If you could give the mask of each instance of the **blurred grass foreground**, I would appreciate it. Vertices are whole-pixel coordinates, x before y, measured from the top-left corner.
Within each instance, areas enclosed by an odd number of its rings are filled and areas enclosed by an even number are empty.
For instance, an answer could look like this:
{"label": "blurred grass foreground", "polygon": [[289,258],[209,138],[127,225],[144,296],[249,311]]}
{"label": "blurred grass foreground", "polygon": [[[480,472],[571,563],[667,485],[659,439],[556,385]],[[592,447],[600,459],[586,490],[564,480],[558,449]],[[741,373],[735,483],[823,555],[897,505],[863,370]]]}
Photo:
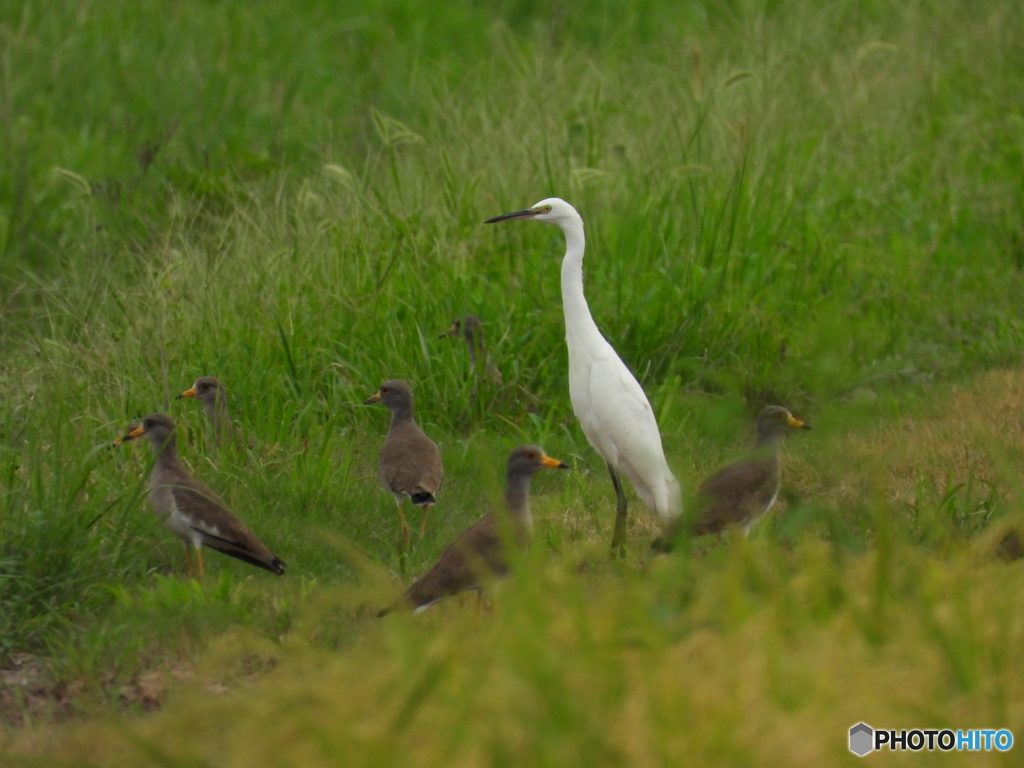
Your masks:
{"label": "blurred grass foreground", "polygon": [[[884,728],[1008,728],[1024,739],[1020,540],[1024,388],[1020,299],[1024,291],[1024,9],[1020,2],[600,1],[138,2],[0,3],[0,763],[55,766],[508,765],[853,765],[845,734],[858,720]],[[558,271],[563,239],[550,226],[482,227],[482,220],[556,194],[574,203],[587,222],[586,293],[596,321],[651,396],[671,466],[687,490],[748,446],[750,418],[764,403],[784,404],[815,427],[785,446],[781,502],[750,536],[696,542],[668,558],[646,554],[656,528],[634,496],[629,556],[617,563],[606,557],[615,500],[605,470],[570,411]],[[536,442],[575,470],[534,481],[535,545],[485,612],[458,598],[415,616],[373,617],[500,494],[500,470],[511,446]],[[147,508],[148,451],[108,447],[132,418],[166,409],[180,426],[183,458],[290,567],[281,581],[211,554],[203,581],[187,580],[178,545]],[[392,501],[376,487],[375,466],[387,416],[358,405],[391,376],[412,382],[419,421],[442,449],[447,476],[426,536],[404,554]],[[243,440],[213,453],[200,409],[172,399],[201,374],[221,377]],[[467,311],[481,316],[500,381],[473,381],[464,346],[437,336]],[[1017,748],[972,756],[991,765],[1015,763]],[[920,756],[893,752],[883,759],[902,765]]]}

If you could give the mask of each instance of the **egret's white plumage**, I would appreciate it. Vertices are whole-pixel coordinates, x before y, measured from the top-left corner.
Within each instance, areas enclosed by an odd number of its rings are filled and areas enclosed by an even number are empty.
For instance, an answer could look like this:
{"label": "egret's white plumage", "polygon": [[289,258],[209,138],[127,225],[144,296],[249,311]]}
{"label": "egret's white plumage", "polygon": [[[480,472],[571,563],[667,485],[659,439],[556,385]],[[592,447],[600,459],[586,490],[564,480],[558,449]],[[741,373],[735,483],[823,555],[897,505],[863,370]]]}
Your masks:
{"label": "egret's white plumage", "polygon": [[559,198],[547,198],[526,210],[491,218],[487,223],[516,218],[531,219],[557,225],[566,237],[566,252],[562,263],[561,282],[569,362],[569,388],[573,409],[589,442],[606,460],[618,497],[618,508],[612,548],[621,549],[626,527],[626,502],[618,478],[618,472],[626,476],[650,510],[666,524],[681,513],[681,488],[665,461],[660,434],[652,408],[641,386],[596,326],[584,295],[582,268],[585,246],[583,220],[573,206]]}

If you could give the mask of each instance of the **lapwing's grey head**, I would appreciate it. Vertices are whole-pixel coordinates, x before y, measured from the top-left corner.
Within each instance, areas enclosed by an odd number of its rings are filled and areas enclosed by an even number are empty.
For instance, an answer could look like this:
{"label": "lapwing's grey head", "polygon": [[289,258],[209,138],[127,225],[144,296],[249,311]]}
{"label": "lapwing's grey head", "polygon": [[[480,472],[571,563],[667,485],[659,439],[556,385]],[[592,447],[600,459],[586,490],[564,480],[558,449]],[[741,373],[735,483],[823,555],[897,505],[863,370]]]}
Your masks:
{"label": "lapwing's grey head", "polygon": [[547,455],[538,445],[523,445],[514,449],[510,455],[507,467],[509,474],[526,474],[530,475],[544,468],[569,469],[568,465]]}
{"label": "lapwing's grey head", "polygon": [[408,384],[402,380],[394,379],[383,382],[376,393],[364,401],[364,405],[380,402],[393,411],[411,408],[413,399],[412,391]]}
{"label": "lapwing's grey head", "polygon": [[195,398],[206,404],[212,404],[217,403],[218,399],[223,400],[225,393],[223,386],[217,378],[210,376],[203,376],[196,379],[192,387],[178,395],[177,399],[188,398]]}
{"label": "lapwing's grey head", "polygon": [[757,420],[757,430],[759,435],[763,437],[774,437],[783,434],[791,429],[810,429],[809,425],[794,417],[789,410],[781,406],[768,406],[761,411]]}
{"label": "lapwing's grey head", "polygon": [[140,421],[131,423],[126,434],[118,440],[119,444],[143,437],[157,445],[161,445],[166,442],[175,429],[174,424],[170,417],[162,413],[154,413],[147,416]]}

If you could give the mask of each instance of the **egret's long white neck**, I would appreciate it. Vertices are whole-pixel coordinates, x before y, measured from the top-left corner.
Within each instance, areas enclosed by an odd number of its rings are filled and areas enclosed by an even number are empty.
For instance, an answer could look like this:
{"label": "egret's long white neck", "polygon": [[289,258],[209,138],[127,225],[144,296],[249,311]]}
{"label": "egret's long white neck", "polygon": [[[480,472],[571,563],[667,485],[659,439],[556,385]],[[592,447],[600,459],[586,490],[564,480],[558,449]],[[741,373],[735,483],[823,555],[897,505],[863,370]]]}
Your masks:
{"label": "egret's long white neck", "polygon": [[566,250],[561,269],[561,284],[566,330],[566,337],[571,351],[574,343],[581,343],[587,338],[593,336],[603,339],[593,319],[584,294],[582,266],[585,249],[585,239],[583,221],[578,215],[569,220],[559,223],[566,239]]}

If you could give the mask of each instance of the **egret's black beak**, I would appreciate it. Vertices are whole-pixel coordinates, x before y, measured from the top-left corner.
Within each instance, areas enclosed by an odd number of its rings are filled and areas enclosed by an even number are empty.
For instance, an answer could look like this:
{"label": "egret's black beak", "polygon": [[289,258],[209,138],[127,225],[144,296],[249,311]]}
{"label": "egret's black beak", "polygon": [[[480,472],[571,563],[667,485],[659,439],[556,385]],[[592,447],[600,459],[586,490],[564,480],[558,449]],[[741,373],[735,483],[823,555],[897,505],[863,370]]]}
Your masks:
{"label": "egret's black beak", "polygon": [[504,214],[488,219],[484,223],[489,224],[511,219],[531,218],[537,215],[538,211],[530,209]]}

